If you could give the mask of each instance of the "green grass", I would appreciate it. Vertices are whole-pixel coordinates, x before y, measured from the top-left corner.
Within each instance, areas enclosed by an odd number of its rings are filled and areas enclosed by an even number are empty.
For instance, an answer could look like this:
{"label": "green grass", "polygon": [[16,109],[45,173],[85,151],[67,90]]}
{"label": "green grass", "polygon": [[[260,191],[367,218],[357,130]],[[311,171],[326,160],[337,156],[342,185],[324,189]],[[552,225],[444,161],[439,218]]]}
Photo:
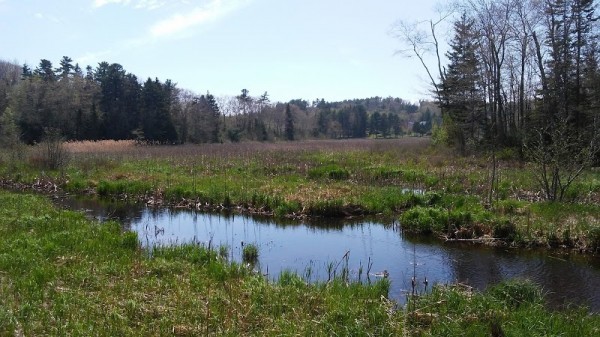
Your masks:
{"label": "green grass", "polygon": [[257,245],[252,243],[248,244],[247,244],[243,247],[242,256],[242,260],[247,263],[251,263],[253,264],[257,262],[258,260],[259,254],[259,250]]}
{"label": "green grass", "polygon": [[227,263],[218,252],[193,245],[155,248],[151,257],[140,249],[136,235],[130,232],[123,232],[117,223],[93,223],[85,219],[82,214],[54,209],[44,197],[0,192],[0,284],[0,335],[13,335],[17,330],[26,335],[125,335],[129,336],[164,335],[288,335],[296,333],[326,335],[337,333],[365,335],[377,331],[382,335],[394,335],[398,325],[388,317],[389,304],[381,298],[387,295],[387,284],[383,282],[372,285],[346,284],[338,280],[329,284],[308,285],[298,280],[273,284],[241,265]]}
{"label": "green grass", "polygon": [[590,315],[583,309],[560,311],[549,311],[544,308],[542,292],[538,287],[530,282],[521,280],[513,280],[495,286],[482,293],[474,292],[470,289],[459,286],[435,286],[431,294],[411,300],[406,321],[413,335],[424,336],[597,336],[600,332],[599,315]]}
{"label": "green grass", "polygon": [[298,275],[284,271],[276,283],[270,282],[241,265],[226,262],[227,248],[212,250],[196,245],[154,248],[151,255],[141,249],[134,233],[122,231],[120,225],[114,222],[98,223],[87,220],[82,214],[55,209],[45,197],[0,191],[0,328],[0,335],[51,336],[80,335],[121,336],[174,335],[179,336],[212,335],[242,336],[332,335],[355,336],[423,336],[490,335],[492,329],[501,329],[508,336],[590,336],[599,334],[600,317],[584,310],[550,311],[544,308],[540,289],[531,283],[516,281],[499,285],[484,293],[471,292],[459,287],[435,287],[432,293],[412,299],[405,309],[386,299],[390,283],[386,278],[373,284],[349,283],[339,278],[326,283],[308,284]]}

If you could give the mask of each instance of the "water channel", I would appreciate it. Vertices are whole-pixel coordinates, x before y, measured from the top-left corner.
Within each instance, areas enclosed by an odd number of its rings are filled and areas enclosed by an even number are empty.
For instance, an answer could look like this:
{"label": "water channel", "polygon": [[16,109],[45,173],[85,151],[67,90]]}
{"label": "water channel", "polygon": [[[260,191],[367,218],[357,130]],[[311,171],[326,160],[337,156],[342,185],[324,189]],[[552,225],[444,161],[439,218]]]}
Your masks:
{"label": "water channel", "polygon": [[538,250],[522,250],[491,248],[470,245],[446,244],[438,241],[405,236],[396,227],[368,221],[353,222],[334,220],[316,223],[308,222],[278,222],[268,219],[237,215],[209,214],[187,210],[160,208],[149,208],[144,205],[116,203],[87,199],[61,198],[58,203],[71,209],[85,211],[90,216],[101,220],[112,219],[119,220],[125,228],[136,232],[143,246],[149,249],[156,245],[167,245],[193,242],[213,247],[227,246],[230,260],[241,261],[242,244],[253,243],[259,247],[259,262],[256,268],[273,280],[284,270],[292,271],[312,281],[329,279],[331,266],[345,265],[347,260],[342,257],[348,252],[347,264],[351,277],[357,278],[362,266],[362,280],[366,280],[367,267],[370,263],[370,280],[374,279],[386,269],[391,283],[390,297],[402,303],[411,289],[411,277],[416,276],[421,292],[424,287],[423,280],[428,279],[428,285],[460,282],[480,290],[506,279],[525,278],[532,280],[543,287],[549,305],[556,308],[570,304],[585,305],[595,312],[600,312],[600,258],[570,254],[566,255]]}

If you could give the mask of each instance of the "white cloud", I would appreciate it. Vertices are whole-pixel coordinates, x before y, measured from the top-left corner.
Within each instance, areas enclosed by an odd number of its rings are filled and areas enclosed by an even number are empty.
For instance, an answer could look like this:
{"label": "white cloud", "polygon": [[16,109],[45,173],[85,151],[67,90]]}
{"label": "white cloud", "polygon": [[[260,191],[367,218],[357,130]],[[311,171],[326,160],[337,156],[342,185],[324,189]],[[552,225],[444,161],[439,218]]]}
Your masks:
{"label": "white cloud", "polygon": [[109,4],[127,4],[131,1],[129,0],[94,0],[93,7],[95,8],[99,8]]}
{"label": "white cloud", "polygon": [[202,7],[197,7],[185,14],[176,14],[155,24],[150,28],[150,32],[153,37],[163,37],[172,35],[183,32],[193,27],[218,20],[233,11],[239,9],[249,1],[244,0],[211,0],[209,3]]}
{"label": "white cloud", "polygon": [[160,0],[141,0],[136,3],[135,8],[140,9],[154,10],[164,6],[167,2],[168,1]]}
{"label": "white cloud", "polygon": [[61,21],[58,17],[51,15],[46,15],[42,13],[39,12],[34,14],[34,17],[39,20],[47,20],[54,23],[61,23]]}
{"label": "white cloud", "polygon": [[83,65],[92,65],[97,63],[103,61],[103,57],[112,53],[112,51],[110,50],[104,50],[106,51],[92,52],[88,52],[83,55],[76,58],[76,62]]}
{"label": "white cloud", "polygon": [[126,6],[131,5],[136,9],[154,10],[160,8],[169,3],[169,0],[139,0],[135,1],[129,0],[94,0],[92,6],[95,8],[99,8],[111,4],[118,4]]}

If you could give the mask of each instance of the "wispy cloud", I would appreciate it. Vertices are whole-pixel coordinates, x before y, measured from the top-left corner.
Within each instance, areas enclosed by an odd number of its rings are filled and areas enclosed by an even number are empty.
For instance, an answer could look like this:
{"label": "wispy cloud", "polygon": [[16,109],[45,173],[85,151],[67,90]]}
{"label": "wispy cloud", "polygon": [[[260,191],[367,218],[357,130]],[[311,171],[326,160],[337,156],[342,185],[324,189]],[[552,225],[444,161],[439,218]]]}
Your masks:
{"label": "wispy cloud", "polygon": [[168,3],[168,1],[164,0],[141,0],[136,3],[135,8],[140,9],[154,10],[162,7]]}
{"label": "wispy cloud", "polygon": [[[58,17],[51,15],[47,15],[38,12],[34,14],[34,17],[39,20],[46,20],[50,21],[54,23],[60,23],[61,21]],[[0,4],[1,2],[3,0],[0,0]]]}
{"label": "wispy cloud", "polygon": [[93,5],[94,8],[98,8],[102,7],[106,5],[113,4],[126,4],[130,3],[130,0],[94,0]]}
{"label": "wispy cloud", "polygon": [[130,5],[137,9],[152,10],[160,8],[170,2],[167,0],[139,0],[135,1],[129,0],[94,0],[92,6],[94,8],[100,8],[110,4],[123,5],[125,6]]}
{"label": "wispy cloud", "polygon": [[249,2],[248,0],[211,0],[204,6],[195,8],[185,14],[176,14],[166,19],[160,21],[150,27],[150,33],[152,37],[165,37],[184,32],[189,29],[207,23],[216,21],[221,18],[234,11],[239,9]]}
{"label": "wispy cloud", "polygon": [[77,57],[76,58],[76,62],[77,62],[83,65],[94,64],[103,61],[103,57],[108,55],[112,53],[112,51],[110,50],[104,50],[106,51],[92,52],[88,52],[81,56]]}

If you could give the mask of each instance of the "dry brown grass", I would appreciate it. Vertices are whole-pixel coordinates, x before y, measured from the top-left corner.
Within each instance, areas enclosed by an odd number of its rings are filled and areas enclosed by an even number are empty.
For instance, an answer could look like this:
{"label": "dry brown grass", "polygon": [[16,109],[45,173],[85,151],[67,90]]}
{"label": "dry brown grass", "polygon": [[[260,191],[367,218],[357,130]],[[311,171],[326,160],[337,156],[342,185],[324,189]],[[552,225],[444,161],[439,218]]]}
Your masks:
{"label": "dry brown grass", "polygon": [[103,140],[99,141],[87,141],[69,142],[65,143],[65,146],[69,152],[74,153],[120,153],[130,151],[134,148],[137,147],[134,141],[128,140],[122,140],[118,141],[112,140]]}
{"label": "dry brown grass", "polygon": [[424,138],[407,137],[395,139],[354,139],[332,140],[310,140],[291,142],[254,142],[211,144],[188,144],[175,146],[167,145],[156,146],[152,145],[139,145],[132,141],[125,140],[121,141],[106,140],[100,141],[68,142],[66,147],[73,154],[96,154],[125,156],[130,157],[154,158],[195,157],[200,156],[221,158],[226,157],[255,157],[265,153],[273,153],[280,152],[288,154],[312,152],[318,151],[329,152],[367,151],[375,153],[395,152],[404,156],[411,156],[422,153],[430,144],[430,139]]}

